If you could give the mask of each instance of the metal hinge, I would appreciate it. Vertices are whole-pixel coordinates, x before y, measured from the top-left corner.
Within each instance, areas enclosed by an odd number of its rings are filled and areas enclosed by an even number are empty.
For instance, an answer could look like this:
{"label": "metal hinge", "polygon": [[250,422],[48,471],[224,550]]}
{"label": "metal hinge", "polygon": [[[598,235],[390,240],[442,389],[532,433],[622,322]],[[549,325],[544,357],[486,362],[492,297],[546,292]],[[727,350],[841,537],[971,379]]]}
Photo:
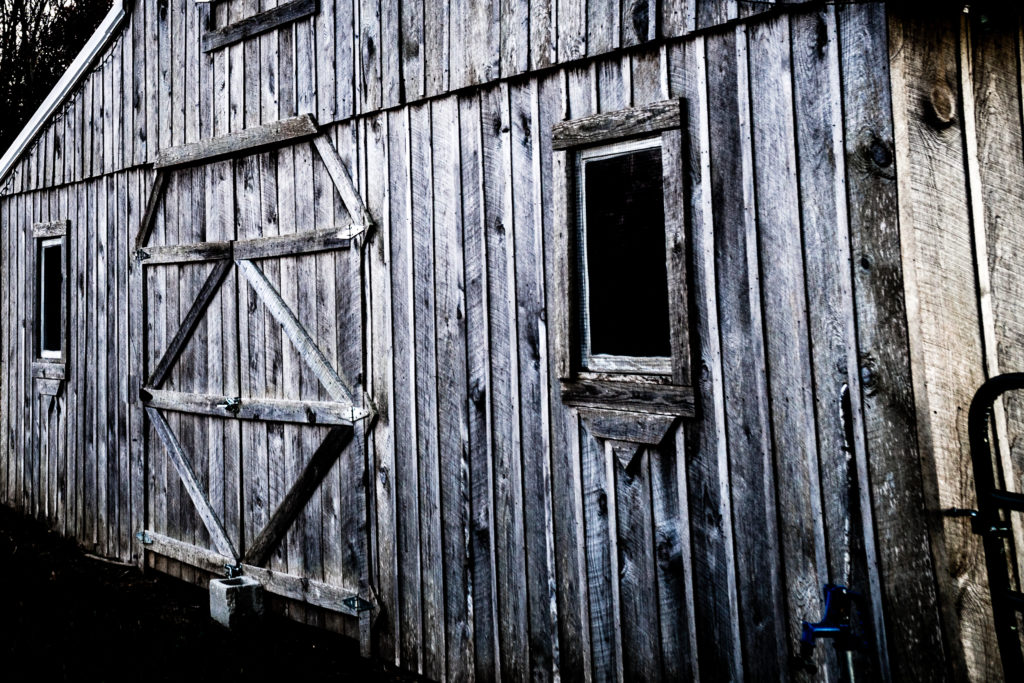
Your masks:
{"label": "metal hinge", "polygon": [[236,414],[240,411],[241,403],[241,397],[233,397],[225,399],[225,402],[216,404],[216,407],[225,409],[232,414]]}
{"label": "metal hinge", "polygon": [[242,564],[224,564],[225,574],[225,578],[229,579],[236,578],[242,576]]}
{"label": "metal hinge", "polygon": [[146,531],[140,531],[135,534],[135,538],[140,541],[144,545],[151,545],[155,542],[149,535]]}
{"label": "metal hinge", "polygon": [[1012,534],[1010,529],[1006,524],[991,525],[987,525],[980,519],[978,511],[973,509],[955,508],[956,507],[945,510],[946,516],[953,517],[968,517],[971,521],[972,531],[975,535],[986,536],[990,535],[1002,538],[1008,538]]}
{"label": "metal hinge", "polygon": [[374,608],[372,603],[357,595],[352,595],[342,600],[343,605],[356,612],[361,612],[370,611]]}

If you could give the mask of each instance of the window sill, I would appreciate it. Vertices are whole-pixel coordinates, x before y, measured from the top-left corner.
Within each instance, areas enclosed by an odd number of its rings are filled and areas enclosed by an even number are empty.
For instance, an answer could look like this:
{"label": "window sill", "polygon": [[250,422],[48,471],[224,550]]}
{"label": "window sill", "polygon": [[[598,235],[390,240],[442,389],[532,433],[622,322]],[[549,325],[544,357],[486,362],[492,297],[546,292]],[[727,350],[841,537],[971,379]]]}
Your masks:
{"label": "window sill", "polygon": [[63,360],[55,359],[38,359],[31,364],[31,377],[38,379],[42,379],[65,380],[66,364]]}
{"label": "window sill", "polygon": [[561,380],[562,399],[565,404],[576,407],[587,407],[691,418],[696,416],[695,399],[692,387],[653,382],[648,378],[637,378],[626,376],[621,379],[607,379],[606,375],[601,378],[581,378]]}

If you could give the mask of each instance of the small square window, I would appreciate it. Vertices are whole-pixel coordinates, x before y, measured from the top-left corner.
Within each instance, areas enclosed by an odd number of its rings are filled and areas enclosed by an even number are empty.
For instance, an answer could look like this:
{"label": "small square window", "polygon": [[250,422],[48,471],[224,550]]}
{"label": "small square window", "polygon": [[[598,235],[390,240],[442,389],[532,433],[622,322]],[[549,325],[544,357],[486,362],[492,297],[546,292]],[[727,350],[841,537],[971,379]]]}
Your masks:
{"label": "small square window", "polygon": [[578,310],[581,367],[595,372],[672,373],[669,302],[665,245],[663,174],[660,138],[588,148],[577,153],[577,218],[576,249]]}

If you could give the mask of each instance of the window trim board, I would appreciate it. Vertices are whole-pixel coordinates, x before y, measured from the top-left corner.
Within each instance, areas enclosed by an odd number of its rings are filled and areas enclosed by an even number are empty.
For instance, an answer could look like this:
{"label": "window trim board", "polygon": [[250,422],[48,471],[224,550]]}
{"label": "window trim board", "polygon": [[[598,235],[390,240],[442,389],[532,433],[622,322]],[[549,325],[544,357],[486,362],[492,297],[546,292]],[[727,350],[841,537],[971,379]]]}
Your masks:
{"label": "window trim board", "polygon": [[[68,277],[69,259],[67,233],[69,229],[70,221],[66,220],[37,223],[32,226],[32,234],[33,238],[29,244],[32,280],[31,325],[33,345],[33,357],[36,363],[60,367],[63,376],[63,367],[66,362],[69,336],[68,327],[68,296],[69,286]],[[61,295],[60,318],[60,351],[43,350],[43,317],[42,254],[44,249],[54,245],[60,245]]]}
{"label": "window trim board", "polygon": [[[572,406],[612,407],[633,412],[659,412],[691,417],[696,413],[693,389],[689,313],[690,309],[688,271],[689,248],[685,215],[685,146],[681,124],[685,110],[684,100],[671,100],[643,107],[608,113],[556,124],[552,131],[553,140],[552,161],[554,209],[553,236],[560,266],[554,277],[548,313],[555,344],[555,366],[562,388],[563,402]],[[640,371],[628,367],[609,368],[610,372],[624,373],[614,378],[589,379],[581,358],[577,257],[572,247],[577,228],[576,157],[581,148],[642,137],[660,137],[665,208],[666,265],[668,273],[671,356],[671,371],[664,374],[666,385],[653,385],[645,382]]]}

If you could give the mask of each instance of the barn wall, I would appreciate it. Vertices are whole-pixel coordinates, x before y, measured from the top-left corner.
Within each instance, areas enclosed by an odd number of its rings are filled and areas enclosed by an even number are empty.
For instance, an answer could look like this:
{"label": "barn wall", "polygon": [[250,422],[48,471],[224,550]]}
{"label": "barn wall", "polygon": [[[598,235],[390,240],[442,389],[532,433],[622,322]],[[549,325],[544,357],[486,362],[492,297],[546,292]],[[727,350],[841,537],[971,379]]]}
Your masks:
{"label": "barn wall", "polygon": [[[142,174],[132,170],[50,191],[21,194],[3,201],[4,275],[14,286],[3,288],[5,323],[3,327],[4,477],[4,499],[8,504],[47,520],[57,529],[107,556],[130,557],[133,512],[129,454],[130,447],[129,412],[134,404],[127,391],[128,357],[123,335],[127,327],[127,227],[132,216],[138,217],[133,195]],[[67,345],[69,374],[58,396],[41,395],[30,366],[35,354],[31,263],[32,223],[68,219],[69,287],[68,314],[76,324]]]}
{"label": "barn wall", "polygon": [[[382,412],[373,434],[377,591],[386,606],[376,626],[380,654],[432,678],[549,676],[640,677],[804,677],[794,663],[801,619],[819,615],[821,583],[833,579],[871,595],[867,620],[888,646],[856,663],[869,677],[891,667],[897,676],[942,677],[945,671],[921,481],[903,297],[884,10],[860,5],[773,19],[571,67],[361,119],[361,174],[370,211],[382,221],[382,238],[372,246],[369,386]],[[674,442],[646,453],[637,472],[622,471],[558,395],[551,333],[541,306],[556,274],[549,126],[559,120],[667,98],[686,97],[690,146],[689,224],[701,409],[698,420],[681,425]],[[815,656],[836,675],[832,657],[824,647]]]}
{"label": "barn wall", "polygon": [[[900,174],[900,219],[902,223],[916,401],[921,431],[921,447],[939,593],[944,609],[944,633],[953,673],[967,680],[989,680],[1002,678],[981,540],[966,521],[947,514],[952,508],[975,509],[977,504],[966,420],[971,399],[984,380],[997,374],[1024,370],[1024,332],[1020,307],[1024,268],[1021,239],[1024,214],[1024,147],[1022,143],[1022,36],[1019,10],[998,10],[983,4],[966,15],[958,11],[926,17],[910,12],[894,12],[890,25],[894,106]],[[1000,475],[1009,491],[1024,491],[1024,461],[1020,437],[1024,430],[1021,398],[1010,393],[997,411],[996,426]],[[1021,566],[1024,535],[1015,523],[1016,567]]]}
{"label": "barn wall", "polygon": [[[771,9],[775,3],[738,0],[609,0],[587,4],[584,0],[482,1],[320,0],[317,15],[206,54],[199,48],[207,4],[188,0],[136,0],[126,27],[13,172],[8,193],[58,185],[153,161],[161,148],[207,138],[300,113],[311,113],[326,124],[477,85],[608,53],[658,38],[679,36]],[[213,24],[220,27],[283,4],[286,0],[223,0],[215,4]]]}
{"label": "barn wall", "polygon": [[[365,254],[366,345],[362,381],[380,411],[368,441],[372,583],[382,608],[374,627],[374,648],[384,659],[434,678],[616,678],[801,678],[810,676],[795,664],[801,621],[821,618],[821,584],[832,580],[863,592],[876,650],[857,657],[858,672],[936,678],[945,672],[938,612],[919,607],[934,603],[930,528],[924,519],[904,303],[884,8],[880,5],[828,6],[775,15],[432,97],[382,111],[349,71],[335,81],[350,88],[298,87],[321,70],[319,19],[221,51],[210,60],[176,61],[175,51],[198,58],[194,38],[171,32],[179,12],[151,19],[162,3],[140,2],[131,27],[56,124],[71,133],[47,132],[12,179],[0,208],[4,229],[4,339],[2,494],[6,503],[42,517],[106,555],[128,558],[138,551],[130,535],[148,521],[204,544],[205,534],[165,465],[145,508],[140,426],[128,343],[128,246],[153,177],[141,164],[161,148],[312,110],[322,122],[356,115],[329,128],[380,229]],[[560,264],[554,262],[551,127],[556,121],[671,98],[687,100],[687,211],[698,414],[628,471],[621,468],[559,395],[545,306]],[[36,398],[29,378],[30,303],[25,255],[33,221],[66,217],[73,223],[72,318],[80,321],[65,394],[54,402]],[[177,173],[155,240],[212,238],[226,227],[209,211],[247,188],[246,160],[231,162],[231,193],[224,165]],[[356,463],[320,492],[320,512],[311,511],[275,561],[325,576],[346,558],[339,525],[332,503],[360,484]],[[257,525],[262,510],[234,504],[214,483],[232,467],[228,433],[196,424],[189,438],[208,443],[205,484],[231,526]],[[402,68],[382,65],[380,106],[398,104],[409,74],[427,95],[457,88],[456,68],[415,75],[412,49],[393,50]],[[297,170],[283,176],[296,193],[261,195],[261,215],[234,214],[236,225],[275,223],[287,204],[319,223],[326,219]],[[32,406],[47,416],[46,449],[34,449]],[[199,278],[165,278],[164,295],[177,298]],[[838,677],[832,649],[819,646],[814,663]],[[483,37],[477,45],[497,46],[501,70],[514,42]],[[587,17],[587,50],[598,48],[602,21]],[[712,2],[683,15],[718,24]],[[185,382],[202,382],[199,354],[189,357]],[[264,157],[307,158],[304,143]],[[246,482],[249,506],[272,481]],[[533,68],[518,52],[503,76]],[[65,452],[51,448],[50,433],[67,429]],[[321,567],[305,537],[319,531]],[[145,52],[147,69],[124,73]],[[203,211],[188,197],[202,184]],[[448,41],[450,66],[462,41]],[[104,92],[124,94],[105,108]]]}

